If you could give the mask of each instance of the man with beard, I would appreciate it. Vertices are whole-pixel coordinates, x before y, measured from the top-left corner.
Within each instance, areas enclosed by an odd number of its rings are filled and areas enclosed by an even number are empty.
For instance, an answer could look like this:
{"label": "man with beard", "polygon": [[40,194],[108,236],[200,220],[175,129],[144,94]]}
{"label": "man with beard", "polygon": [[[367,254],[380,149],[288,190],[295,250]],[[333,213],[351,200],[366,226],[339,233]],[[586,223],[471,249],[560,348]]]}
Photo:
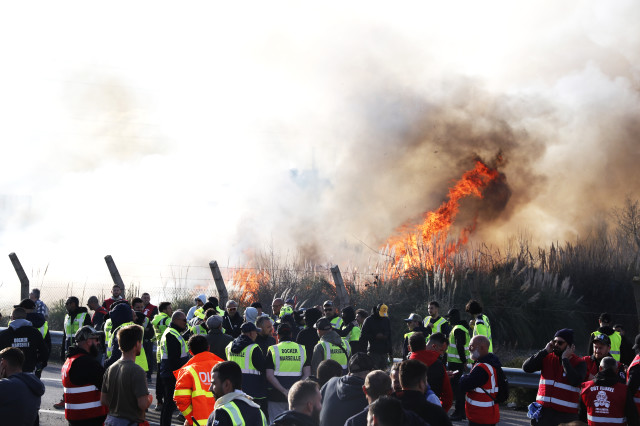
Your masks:
{"label": "man with beard", "polygon": [[231,335],[234,339],[240,336],[241,332],[240,328],[243,323],[243,318],[238,312],[238,303],[232,300],[229,300],[226,305],[226,311],[223,317],[223,326],[225,333]]}
{"label": "man with beard", "polygon": [[288,393],[288,398],[289,410],[282,413],[276,417],[271,424],[271,426],[318,426],[320,413],[322,406],[322,397],[317,383],[311,380],[302,380],[295,383],[290,389]]}
{"label": "man with beard", "polygon": [[555,333],[554,339],[546,344],[545,348],[525,361],[522,367],[524,372],[531,373],[541,370],[541,377],[536,402],[541,405],[540,418],[531,422],[538,426],[555,425],[562,423],[567,423],[578,420],[578,411],[580,395],[580,387],[586,375],[586,365],[583,360],[574,353],[575,347],[573,343],[574,333],[572,329],[561,329]]}
{"label": "man with beard", "polygon": [[188,328],[186,316],[182,311],[175,311],[172,316],[170,325],[165,330],[161,338],[158,350],[161,352],[161,361],[159,369],[163,388],[163,403],[160,421],[161,426],[170,426],[173,411],[177,408],[173,399],[176,383],[176,379],[173,372],[183,367],[188,360],[189,356],[187,344],[181,334]]}
{"label": "man with beard", "polygon": [[116,284],[112,288],[112,297],[107,299],[104,301],[102,306],[108,311],[110,311],[113,303],[120,300],[124,300],[124,299],[121,294],[121,290],[120,286]]}
{"label": "man with beard", "polygon": [[62,384],[64,389],[65,409],[65,417],[70,425],[97,426],[104,424],[108,408],[100,403],[100,391],[103,381],[103,377],[105,370],[97,360],[100,335],[93,327],[83,326],[75,335],[75,345],[70,347],[67,359],[61,370]]}
{"label": "man with beard", "polygon": [[263,316],[257,318],[256,327],[260,330],[257,335],[255,342],[259,346],[262,351],[262,353],[266,356],[269,347],[276,344],[276,340],[273,336],[274,328],[270,318]]}
{"label": "man with beard", "polygon": [[601,335],[605,335],[609,337],[610,343],[610,356],[614,358],[616,361],[620,361],[620,352],[622,340],[622,337],[618,331],[614,330],[611,315],[607,313],[602,313],[599,317],[599,328],[590,334],[589,349],[589,355],[593,355],[593,345],[595,338]]}
{"label": "man with beard", "polygon": [[252,398],[242,391],[242,382],[243,374],[240,366],[232,361],[224,361],[216,364],[211,371],[211,385],[210,390],[213,394],[216,400],[213,411],[209,417],[207,422],[207,426],[227,426],[246,425],[267,426],[267,421],[265,415],[257,404],[253,402]]}
{"label": "man with beard", "polygon": [[[593,380],[600,370],[601,361],[606,357],[610,357],[611,342],[608,335],[600,334],[593,339],[593,355],[581,357],[586,364],[587,372],[584,382]],[[617,362],[617,371],[621,382],[625,382],[625,367],[619,362]]]}
{"label": "man with beard", "polygon": [[469,347],[471,358],[474,362],[471,372],[462,376],[459,383],[462,392],[466,392],[465,412],[470,424],[481,424],[492,425],[497,424],[500,418],[499,405],[495,401],[498,389],[498,371],[501,367],[500,361],[494,354],[489,352],[490,342],[486,336],[482,335],[472,337]]}
{"label": "man with beard", "polygon": [[150,405],[153,398],[148,391],[145,371],[135,363],[136,357],[140,355],[142,350],[143,330],[141,326],[134,324],[120,328],[117,333],[118,344],[122,354],[121,358],[117,361],[106,371],[102,386],[100,402],[110,408],[104,426],[118,426],[124,424],[137,424],[145,422],[145,411]]}

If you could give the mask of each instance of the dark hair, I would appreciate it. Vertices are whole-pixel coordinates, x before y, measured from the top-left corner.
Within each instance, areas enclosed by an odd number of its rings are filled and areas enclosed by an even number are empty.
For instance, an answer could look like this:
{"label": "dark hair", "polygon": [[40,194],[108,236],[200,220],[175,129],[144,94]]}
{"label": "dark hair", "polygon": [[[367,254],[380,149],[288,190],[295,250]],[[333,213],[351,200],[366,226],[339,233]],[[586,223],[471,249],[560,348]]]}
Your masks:
{"label": "dark hair", "polygon": [[214,365],[213,369],[211,370],[211,374],[217,371],[220,382],[223,383],[227,380],[229,380],[234,390],[240,390],[242,387],[242,371],[239,365],[232,361],[223,361],[225,362],[220,362]]}
{"label": "dark hair", "polygon": [[318,383],[320,387],[321,387],[333,377],[338,377],[342,376],[343,370],[341,365],[336,361],[332,359],[326,359],[321,362],[318,366],[317,373]]}
{"label": "dark hair", "polygon": [[134,297],[131,302],[131,304],[132,306],[136,304],[137,303],[144,303],[143,300],[139,297]]}
{"label": "dark hair", "polygon": [[252,307],[257,309],[260,308],[258,309],[263,309],[263,307],[261,303],[259,302],[255,302],[250,305],[250,307]]}
{"label": "dark hair", "polygon": [[310,308],[306,310],[305,309],[304,315],[305,323],[309,326],[313,326],[323,315],[322,313],[319,309],[315,308]]}
{"label": "dark hair", "polygon": [[117,287],[118,288],[121,290],[121,288],[118,284],[114,284],[112,287],[112,289]]}
{"label": "dark hair", "polygon": [[141,342],[143,338],[144,331],[142,327],[135,324],[119,328],[117,335],[119,347],[122,352],[127,352],[133,349],[137,342]]}
{"label": "dark hair", "polygon": [[171,302],[161,302],[158,308],[159,312],[165,312],[167,308],[167,307],[171,305]]}
{"label": "dark hair", "polygon": [[440,308],[440,306],[438,302],[436,301],[430,301],[428,305],[431,306],[433,305],[434,306],[438,308]]}
{"label": "dark hair", "polygon": [[210,308],[205,311],[205,317],[204,319],[206,324],[206,320],[210,317],[217,314],[215,308]]}
{"label": "dark hair", "polygon": [[625,330],[624,326],[621,324],[616,324],[613,326],[614,330],[618,328],[622,328],[620,329]]}
{"label": "dark hair", "polygon": [[405,360],[400,365],[399,373],[400,383],[403,390],[412,389],[416,388],[420,383],[426,380],[428,370],[426,365],[420,361],[416,360]]}
{"label": "dark hair", "polygon": [[482,313],[483,311],[482,305],[477,301],[472,299],[466,304],[465,309],[466,312],[472,315],[477,315]]}
{"label": "dark hair", "polygon": [[16,307],[18,308],[14,308],[12,312],[12,317],[15,319],[26,319],[27,315],[27,314],[25,309],[21,307]]}
{"label": "dark hair", "polygon": [[446,336],[442,333],[434,333],[429,336],[429,337],[428,341],[431,342],[439,344],[447,344],[448,340]]}
{"label": "dark hair", "polygon": [[610,323],[612,322],[612,318],[611,315],[605,312],[606,313],[601,313],[598,320],[604,323]]}
{"label": "dark hair", "polygon": [[147,292],[143,292],[141,295],[141,296],[146,295],[150,296],[151,295]]}
{"label": "dark hair", "polygon": [[207,311],[209,309],[213,309],[215,308],[214,304],[208,301],[202,306],[202,310],[205,311]]}
{"label": "dark hair", "polygon": [[380,370],[371,371],[366,377],[364,385],[367,393],[372,399],[376,399],[384,395],[388,395],[392,390],[392,382],[390,376],[386,373]]}
{"label": "dark hair", "polygon": [[411,347],[411,351],[414,352],[427,349],[426,348],[426,344],[425,337],[422,332],[414,332],[409,338],[409,346]]}
{"label": "dark hair", "polygon": [[87,304],[94,303],[98,304],[99,302],[98,298],[95,296],[90,296],[88,300],[87,299]]}
{"label": "dark hair", "polygon": [[76,304],[76,306],[79,306],[79,299],[77,297],[73,296],[72,296],[67,299],[67,302],[72,302]]}
{"label": "dark hair", "polygon": [[188,342],[188,346],[193,355],[200,353],[205,352],[209,350],[209,343],[204,335],[193,335]]}
{"label": "dark hair", "polygon": [[298,381],[292,385],[288,393],[288,399],[289,407],[293,409],[301,407],[305,404],[319,392],[319,388],[318,384],[314,381],[306,379]]}
{"label": "dark hair", "polygon": [[12,369],[22,369],[25,359],[24,353],[19,348],[15,347],[8,347],[0,351],[0,359],[5,360]]}
{"label": "dark hair", "polygon": [[369,315],[367,311],[363,309],[357,309],[356,312],[356,317],[358,316],[362,317],[366,319]]}
{"label": "dark hair", "polygon": [[391,396],[381,396],[369,405],[369,412],[376,418],[377,422],[380,426],[391,426],[404,424],[405,416],[401,401]]}
{"label": "dark hair", "polygon": [[211,296],[213,297],[209,297],[208,300],[210,302],[214,305],[214,307],[219,305],[219,300],[215,297]]}

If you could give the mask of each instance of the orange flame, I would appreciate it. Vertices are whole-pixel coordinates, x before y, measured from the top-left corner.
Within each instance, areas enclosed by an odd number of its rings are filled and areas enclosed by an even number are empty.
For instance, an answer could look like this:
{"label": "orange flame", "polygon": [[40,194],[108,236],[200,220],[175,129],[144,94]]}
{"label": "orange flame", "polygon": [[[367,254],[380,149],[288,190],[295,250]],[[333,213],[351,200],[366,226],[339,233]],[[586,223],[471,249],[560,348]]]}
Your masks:
{"label": "orange flame", "polygon": [[[473,224],[461,230],[459,238],[455,244],[447,244],[448,233],[458,213],[460,200],[471,195],[482,198],[484,189],[500,175],[498,171],[489,167],[480,160],[476,160],[475,168],[464,173],[460,179],[449,190],[447,200],[436,210],[425,213],[423,223],[418,225],[406,224],[397,229],[398,235],[389,238],[387,245],[395,254],[394,258],[395,262],[392,268],[398,270],[404,270],[414,267],[421,266],[429,268],[437,264],[441,266],[449,255],[456,252],[461,246],[467,243],[470,234],[475,228],[475,219]],[[429,253],[429,243],[434,249]]]}
{"label": "orange flame", "polygon": [[242,291],[237,302],[242,306],[248,306],[255,301],[257,301],[257,295],[260,284],[263,283],[268,282],[270,278],[268,272],[263,269],[243,268],[239,268],[234,271],[232,279],[232,283],[237,286]]}

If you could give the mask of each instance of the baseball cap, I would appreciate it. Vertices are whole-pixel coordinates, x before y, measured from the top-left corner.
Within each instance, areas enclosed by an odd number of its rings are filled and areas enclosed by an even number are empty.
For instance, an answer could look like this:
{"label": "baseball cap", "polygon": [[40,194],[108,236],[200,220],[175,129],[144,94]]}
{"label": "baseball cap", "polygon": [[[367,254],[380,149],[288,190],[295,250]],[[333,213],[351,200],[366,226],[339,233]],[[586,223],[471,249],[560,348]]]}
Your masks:
{"label": "baseball cap", "polygon": [[283,323],[281,323],[277,328],[277,334],[280,335],[287,335],[292,333],[292,329],[289,323],[285,322]]}
{"label": "baseball cap", "polygon": [[349,373],[357,373],[367,371],[374,371],[375,367],[373,360],[369,355],[363,352],[358,352],[351,357],[349,361],[348,366]]}
{"label": "baseball cap", "polygon": [[210,330],[219,328],[223,321],[222,317],[218,315],[212,315],[207,319],[206,324],[208,329]]}
{"label": "baseball cap", "polygon": [[254,323],[248,322],[246,322],[241,325],[241,332],[244,333],[248,333],[254,331],[258,332],[261,331],[260,329],[256,327]]}
{"label": "baseball cap", "polygon": [[411,313],[407,319],[404,319],[405,322],[410,322],[415,321],[422,322],[422,317],[419,315],[415,313]]}
{"label": "baseball cap", "polygon": [[333,302],[329,300],[328,300],[323,303],[323,307],[333,307]]}
{"label": "baseball cap", "polygon": [[606,345],[611,346],[611,342],[610,337],[604,334],[600,334],[595,337],[594,336],[593,342],[601,342],[601,343]]}
{"label": "baseball cap", "polygon": [[28,298],[21,300],[20,304],[12,306],[15,308],[22,307],[20,308],[29,309],[34,309],[36,308],[36,304],[30,299]]}
{"label": "baseball cap", "polygon": [[332,325],[330,321],[326,318],[321,318],[316,322],[314,327],[318,330],[323,330],[327,331],[332,329]]}
{"label": "baseball cap", "polygon": [[100,334],[93,327],[89,326],[84,326],[78,330],[75,335],[75,341],[78,342],[84,341],[93,338],[99,338]]}

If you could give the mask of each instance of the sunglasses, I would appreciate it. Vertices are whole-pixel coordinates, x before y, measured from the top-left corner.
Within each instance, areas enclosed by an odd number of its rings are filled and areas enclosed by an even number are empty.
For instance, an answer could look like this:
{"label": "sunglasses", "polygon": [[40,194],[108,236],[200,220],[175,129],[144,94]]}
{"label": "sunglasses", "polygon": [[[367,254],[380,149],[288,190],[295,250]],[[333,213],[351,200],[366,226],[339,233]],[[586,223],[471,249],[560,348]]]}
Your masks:
{"label": "sunglasses", "polygon": [[235,311],[238,309],[236,308],[228,308],[229,311]]}

